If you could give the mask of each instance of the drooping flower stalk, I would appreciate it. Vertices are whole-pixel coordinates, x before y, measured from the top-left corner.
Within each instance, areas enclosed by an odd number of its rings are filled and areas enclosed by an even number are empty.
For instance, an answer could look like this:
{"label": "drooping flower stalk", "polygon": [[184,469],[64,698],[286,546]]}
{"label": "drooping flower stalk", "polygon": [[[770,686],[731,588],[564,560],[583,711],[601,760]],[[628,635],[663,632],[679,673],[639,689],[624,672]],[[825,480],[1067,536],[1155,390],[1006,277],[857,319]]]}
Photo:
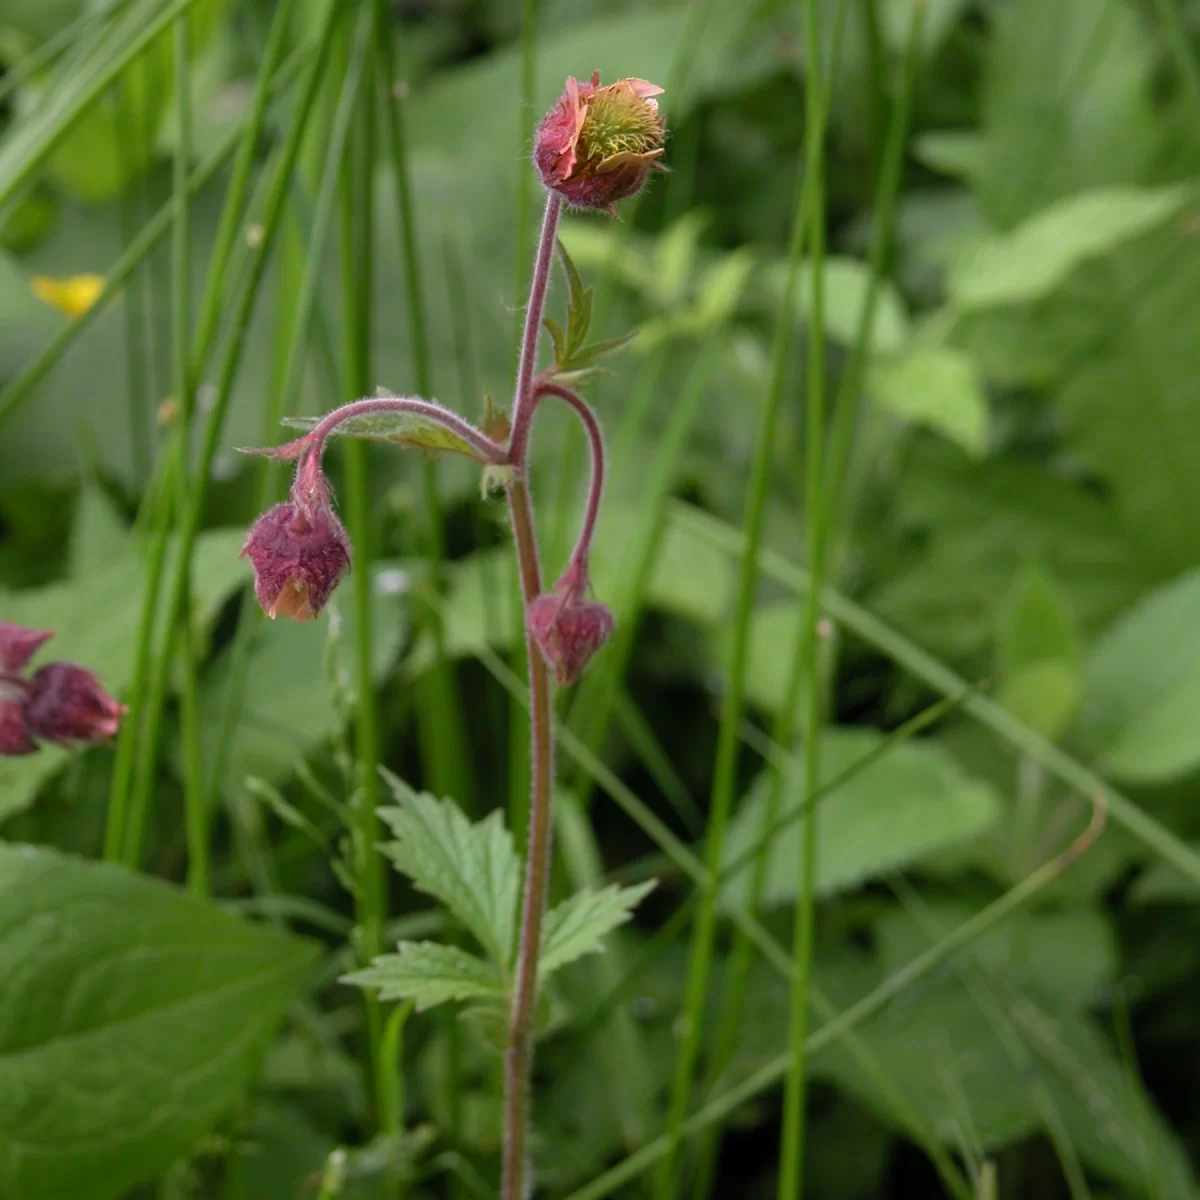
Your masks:
{"label": "drooping flower stalk", "polygon": [[[344,430],[435,450],[450,450],[470,456],[485,468],[485,480],[500,480],[506,491],[525,609],[532,743],[532,774],[525,881],[505,1055],[502,1199],[525,1200],[531,1190],[528,1156],[529,1085],[533,1056],[539,954],[550,872],[553,739],[549,668],[561,686],[571,685],[613,632],[612,612],[590,597],[589,553],[597,522],[605,474],[605,451],[599,423],[588,404],[555,376],[566,367],[562,361],[538,375],[535,364],[562,204],[615,213],[615,202],[636,192],[662,153],[663,125],[655,98],[662,90],[644,80],[627,79],[603,88],[597,74],[586,84],[570,78],[561,98],[536,131],[533,157],[548,193],[526,309],[510,420],[491,411],[480,429],[434,402],[416,398],[382,396],[354,401],[332,411],[303,436],[279,447],[254,452],[297,464],[289,500],[263,514],[250,530],[242,552],[254,565],[257,596],[268,615],[306,621],[317,616],[352,559],[349,541],[333,510],[333,492],[322,466],[326,440],[343,424],[372,417],[384,423]],[[550,592],[544,592],[528,478],[530,435],[540,398],[550,395],[562,401],[578,416],[589,439],[592,468],[582,527],[564,572]]]}

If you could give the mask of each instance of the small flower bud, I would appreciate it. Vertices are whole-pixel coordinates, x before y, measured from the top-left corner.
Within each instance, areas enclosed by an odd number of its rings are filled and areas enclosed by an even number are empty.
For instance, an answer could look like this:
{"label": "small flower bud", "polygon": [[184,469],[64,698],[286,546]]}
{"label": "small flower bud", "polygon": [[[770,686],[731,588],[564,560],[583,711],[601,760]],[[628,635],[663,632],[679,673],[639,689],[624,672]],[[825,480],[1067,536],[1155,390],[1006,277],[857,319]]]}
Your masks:
{"label": "small flower bud", "polygon": [[6,694],[11,690],[8,681],[0,681],[0,756],[11,757],[27,755],[35,752],[37,748],[30,735],[28,724],[23,706],[23,694],[14,691],[12,699]]}
{"label": "small flower bud", "polygon": [[53,742],[96,741],[109,739],[118,733],[125,706],[104,691],[94,675],[83,667],[67,662],[53,662],[40,669],[30,682],[30,693],[23,709],[28,731],[40,739]]}
{"label": "small flower bud", "polygon": [[8,671],[19,671],[24,668],[37,650],[53,636],[53,631],[39,631],[0,621],[0,669]]}
{"label": "small flower bud", "polygon": [[572,566],[560,580],[554,592],[538,596],[527,606],[526,619],[530,633],[548,665],[554,668],[558,684],[568,687],[577,680],[590,661],[612,634],[614,621],[611,611],[601,603],[584,599],[588,586],[586,572],[583,568]]}
{"label": "small flower bud", "polygon": [[537,130],[534,143],[534,159],[544,184],[562,195],[571,205],[615,213],[615,202],[637,192],[663,152],[664,126],[655,98],[664,90],[642,79],[628,78],[601,88],[597,71],[589,82],[580,84],[574,77],[568,79],[565,91]]}
{"label": "small flower bud", "polygon": [[311,456],[301,463],[289,502],[276,505],[261,516],[250,530],[240,556],[249,557],[254,568],[256,593],[262,609],[273,619],[279,616],[302,622],[316,618],[351,561],[350,543],[342,525],[332,511],[328,486],[315,457]]}

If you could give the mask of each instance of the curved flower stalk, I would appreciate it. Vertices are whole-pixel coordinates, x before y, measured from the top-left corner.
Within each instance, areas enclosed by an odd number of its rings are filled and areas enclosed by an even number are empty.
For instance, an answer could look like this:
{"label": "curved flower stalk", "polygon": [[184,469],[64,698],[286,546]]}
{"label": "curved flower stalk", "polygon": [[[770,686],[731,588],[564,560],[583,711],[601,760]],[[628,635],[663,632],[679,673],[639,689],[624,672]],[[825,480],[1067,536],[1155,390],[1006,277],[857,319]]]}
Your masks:
{"label": "curved flower stalk", "polygon": [[125,706],[105,692],[92,672],[73,662],[50,662],[28,677],[22,674],[37,650],[53,636],[53,631],[39,631],[0,621],[0,756],[18,756],[36,753],[40,740],[60,744],[109,740],[118,733]]}
{"label": "curved flower stalk", "polygon": [[[242,552],[253,564],[257,596],[266,615],[303,621],[316,618],[353,559],[348,537],[334,511],[333,492],[322,465],[326,442],[335,432],[370,437],[405,446],[464,454],[483,466],[485,481],[498,482],[506,491],[524,599],[533,748],[528,843],[516,965],[511,983],[506,1046],[502,1198],[523,1200],[530,1192],[528,1156],[528,1091],[532,1061],[539,953],[549,877],[553,767],[549,669],[561,687],[573,684],[613,633],[612,612],[590,596],[589,555],[599,513],[605,474],[604,440],[593,410],[562,376],[578,377],[627,339],[585,346],[592,304],[574,268],[562,251],[569,294],[567,329],[546,321],[555,343],[555,363],[536,373],[539,338],[562,204],[615,213],[615,203],[639,190],[663,153],[663,123],[656,99],[662,89],[641,79],[627,79],[602,87],[597,73],[585,84],[569,78],[563,95],[536,131],[533,159],[548,193],[528,299],[510,421],[490,412],[481,429],[433,401],[384,395],[349,402],[318,421],[307,433],[282,447],[252,451],[297,464],[289,500],[266,511],[250,529]],[[566,404],[579,418],[588,437],[592,463],[588,496],[580,531],[564,572],[550,591],[544,591],[527,472],[531,431],[540,400],[549,395]]]}

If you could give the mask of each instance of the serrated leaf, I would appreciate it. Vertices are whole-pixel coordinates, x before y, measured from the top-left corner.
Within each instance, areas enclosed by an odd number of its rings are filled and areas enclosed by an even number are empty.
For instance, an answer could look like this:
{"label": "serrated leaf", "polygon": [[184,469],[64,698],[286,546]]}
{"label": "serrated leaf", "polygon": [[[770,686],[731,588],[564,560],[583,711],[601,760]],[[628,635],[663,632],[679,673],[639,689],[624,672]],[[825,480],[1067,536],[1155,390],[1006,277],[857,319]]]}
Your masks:
{"label": "serrated leaf", "polygon": [[0,1196],[58,1200],[114,1200],[164,1170],[219,1121],[251,1079],[255,1062],[314,962],[315,946],[234,917],[207,901],[115,866],[91,863],[40,847],[0,846],[0,964],[6,984],[0,1011]]}
{"label": "serrated leaf", "polygon": [[568,290],[566,341],[566,359],[570,359],[585,342],[590,326],[592,311],[592,289],[586,288],[568,252],[560,239],[556,243]]}
{"label": "serrated leaf", "polygon": [[504,994],[502,983],[494,965],[457,947],[438,943],[400,941],[397,953],[375,957],[371,966],[342,977],[343,982],[366,988],[378,988],[380,1000],[413,1000],[418,1012],[448,1001],[488,998],[502,999]]}
{"label": "serrated leaf", "polygon": [[[477,461],[483,461],[471,445],[436,422],[409,413],[370,413],[349,418],[337,426],[331,435],[376,440],[407,447],[437,452],[451,452],[463,455]],[[285,426],[303,430],[312,430],[323,417],[287,417],[283,422]]]}
{"label": "serrated leaf", "polygon": [[567,360],[560,363],[566,370],[559,377],[568,372],[576,372],[590,366],[601,359],[617,352],[632,341],[637,334],[637,330],[632,330],[624,335],[584,347],[571,354]]}
{"label": "serrated leaf", "polygon": [[547,913],[542,935],[539,962],[539,976],[543,979],[567,963],[602,949],[602,940],[607,933],[628,920],[634,908],[655,885],[656,881],[652,880],[636,886],[623,888],[613,884],[600,891],[584,890],[575,894]]}
{"label": "serrated leaf", "polygon": [[543,317],[543,325],[550,334],[554,348],[554,361],[558,364],[566,363],[568,356],[566,337],[560,325],[550,317]]}
{"label": "serrated leaf", "polygon": [[510,833],[505,828],[499,810],[473,824],[451,800],[439,801],[426,793],[417,793],[388,771],[383,773],[400,806],[381,809],[379,814],[399,839],[384,845],[381,849],[421,890],[442,901],[480,943],[501,971],[507,971],[513,952],[520,869]]}

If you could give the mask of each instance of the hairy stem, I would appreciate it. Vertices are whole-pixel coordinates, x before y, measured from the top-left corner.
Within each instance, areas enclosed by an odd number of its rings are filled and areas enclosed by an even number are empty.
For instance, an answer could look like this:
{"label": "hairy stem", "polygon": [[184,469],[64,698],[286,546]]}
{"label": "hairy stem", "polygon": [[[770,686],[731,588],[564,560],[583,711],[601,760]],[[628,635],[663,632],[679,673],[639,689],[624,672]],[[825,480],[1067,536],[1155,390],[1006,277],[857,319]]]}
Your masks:
{"label": "hairy stem", "polygon": [[538,383],[535,389],[535,400],[544,394],[554,396],[568,404],[580,418],[588,435],[591,453],[591,475],[586,506],[582,525],[568,563],[568,570],[586,565],[598,515],[605,480],[605,451],[602,432],[597,418],[592,408],[580,395],[569,388],[554,382],[544,381]]}
{"label": "hairy stem", "polygon": [[[526,626],[532,748],[531,795],[526,851],[526,878],[522,908],[516,976],[511,1004],[505,1060],[502,1200],[522,1200],[526,1197],[528,1108],[539,951],[550,869],[551,805],[553,771],[553,736],[548,673]],[[541,593],[542,584],[531,501],[525,477],[525,459],[536,401],[534,377],[539,335],[561,205],[557,193],[548,194],[525,317],[506,460],[514,467],[515,478],[508,488],[510,517],[513,528],[523,601],[526,608]]]}
{"label": "hairy stem", "polygon": [[539,332],[544,308],[562,201],[556,192],[549,192],[547,198],[527,307],[512,412],[512,425],[509,443],[509,460],[520,468],[524,463],[535,403],[533,384]]}
{"label": "hairy stem", "polygon": [[[526,640],[531,708],[532,748],[532,784],[526,860],[526,877],[519,935],[519,952],[510,1014],[505,1062],[504,1099],[503,1200],[522,1200],[526,1197],[528,1097],[532,1058],[538,960],[549,877],[551,838],[551,802],[553,767],[551,706],[547,668],[526,630]],[[541,579],[530,498],[525,482],[518,479],[508,487],[508,500],[517,553],[523,599],[526,606],[541,593]]]}

